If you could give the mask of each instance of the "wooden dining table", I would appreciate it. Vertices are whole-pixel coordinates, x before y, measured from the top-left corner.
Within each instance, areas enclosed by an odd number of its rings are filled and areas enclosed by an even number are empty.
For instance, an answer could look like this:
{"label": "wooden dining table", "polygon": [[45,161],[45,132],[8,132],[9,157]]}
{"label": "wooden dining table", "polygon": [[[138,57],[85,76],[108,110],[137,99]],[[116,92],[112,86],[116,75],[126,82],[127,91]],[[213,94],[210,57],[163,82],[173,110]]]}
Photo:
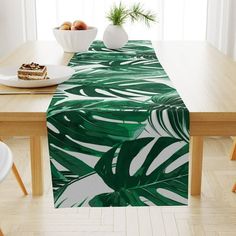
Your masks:
{"label": "wooden dining table", "polygon": [[[191,195],[197,195],[201,194],[201,183],[203,151],[204,137],[211,136],[236,136],[236,62],[221,53],[206,42],[166,42],[153,42],[153,46],[161,63],[190,112],[191,158],[190,156],[191,174]],[[32,175],[32,195],[38,196],[43,194],[42,137],[47,136],[46,119],[46,113],[56,87],[55,86],[33,89],[23,89],[4,86],[0,84],[0,92],[5,91],[46,91],[52,94],[3,95],[0,95],[0,136],[29,136],[30,140],[31,171]],[[21,46],[6,58],[0,60],[0,67],[20,65],[24,63],[36,62],[42,64],[66,65],[74,54],[70,53],[65,53],[56,42],[44,42],[36,41],[26,43]]]}

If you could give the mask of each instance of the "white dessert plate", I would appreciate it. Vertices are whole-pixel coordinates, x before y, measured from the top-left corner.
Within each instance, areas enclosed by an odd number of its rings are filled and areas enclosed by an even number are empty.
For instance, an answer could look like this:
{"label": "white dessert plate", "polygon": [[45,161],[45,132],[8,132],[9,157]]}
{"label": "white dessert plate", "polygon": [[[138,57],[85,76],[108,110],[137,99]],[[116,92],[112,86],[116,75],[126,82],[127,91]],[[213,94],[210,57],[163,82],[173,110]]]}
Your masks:
{"label": "white dessert plate", "polygon": [[46,65],[48,73],[48,78],[50,79],[44,80],[22,80],[18,78],[17,73],[18,70],[20,66],[18,66],[4,67],[0,68],[0,84],[1,84],[12,87],[25,88],[32,88],[45,87],[59,84],[67,80],[74,74],[75,70],[72,68],[68,66],[56,65]]}

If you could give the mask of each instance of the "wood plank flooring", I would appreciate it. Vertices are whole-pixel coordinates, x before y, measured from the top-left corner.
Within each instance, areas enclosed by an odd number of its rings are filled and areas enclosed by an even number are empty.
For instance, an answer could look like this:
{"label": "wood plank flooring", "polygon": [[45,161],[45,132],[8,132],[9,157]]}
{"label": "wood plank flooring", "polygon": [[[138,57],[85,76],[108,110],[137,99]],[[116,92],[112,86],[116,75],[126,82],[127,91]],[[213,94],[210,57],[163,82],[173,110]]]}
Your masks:
{"label": "wood plank flooring", "polygon": [[[88,208],[66,209],[54,209],[52,196],[48,157],[46,147],[44,158],[45,182],[46,194],[42,197],[23,196],[14,178],[12,172],[0,186],[0,225],[6,236],[173,236],[177,235],[184,236],[189,236],[193,235],[200,236],[204,235],[215,236],[236,236],[236,194],[231,192],[232,185],[236,180],[236,161],[230,161],[229,156],[230,148],[233,141],[229,138],[208,138],[205,142],[205,148],[203,164],[203,186],[201,198],[197,197],[191,197],[189,207],[166,207],[122,208]],[[11,148],[14,155],[14,159],[29,192],[31,194],[29,145],[29,140],[26,138],[9,138],[5,141]],[[43,146],[47,147],[46,139]]]}

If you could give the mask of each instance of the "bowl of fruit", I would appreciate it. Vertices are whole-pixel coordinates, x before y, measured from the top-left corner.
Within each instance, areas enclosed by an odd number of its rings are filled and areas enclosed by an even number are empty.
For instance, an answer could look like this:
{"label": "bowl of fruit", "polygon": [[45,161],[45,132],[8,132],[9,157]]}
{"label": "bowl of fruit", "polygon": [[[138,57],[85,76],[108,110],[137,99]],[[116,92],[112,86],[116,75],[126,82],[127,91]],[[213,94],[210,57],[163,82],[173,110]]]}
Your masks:
{"label": "bowl of fruit", "polygon": [[60,27],[53,28],[53,32],[57,42],[59,43],[65,52],[70,52],[74,53],[77,52],[82,52],[87,51],[89,47],[92,43],[96,37],[97,33],[97,28],[95,27],[89,26],[84,22],[80,20],[77,20],[72,23],[68,21],[63,23]]}

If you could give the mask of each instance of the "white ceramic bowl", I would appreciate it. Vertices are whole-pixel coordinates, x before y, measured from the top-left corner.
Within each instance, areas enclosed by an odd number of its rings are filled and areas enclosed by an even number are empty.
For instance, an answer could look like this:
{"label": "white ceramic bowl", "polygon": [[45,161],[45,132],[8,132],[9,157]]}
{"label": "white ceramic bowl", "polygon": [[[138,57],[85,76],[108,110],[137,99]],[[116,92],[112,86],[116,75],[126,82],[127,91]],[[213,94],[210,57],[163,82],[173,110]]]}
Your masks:
{"label": "white ceramic bowl", "polygon": [[62,47],[65,52],[82,52],[87,51],[90,45],[91,45],[97,34],[97,28],[95,27],[88,27],[88,29],[86,30],[59,30],[59,28],[55,28],[53,29],[54,35],[57,41]]}

